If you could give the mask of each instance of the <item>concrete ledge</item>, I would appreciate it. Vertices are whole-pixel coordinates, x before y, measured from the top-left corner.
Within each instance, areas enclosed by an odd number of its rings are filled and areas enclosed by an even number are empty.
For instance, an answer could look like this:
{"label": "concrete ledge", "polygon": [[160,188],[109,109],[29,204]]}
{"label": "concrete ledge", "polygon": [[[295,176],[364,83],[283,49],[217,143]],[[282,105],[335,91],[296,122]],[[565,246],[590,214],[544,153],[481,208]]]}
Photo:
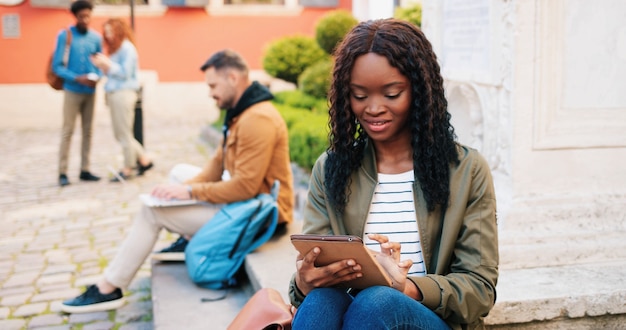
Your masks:
{"label": "concrete ledge", "polygon": [[253,290],[256,291],[264,287],[273,288],[281,292],[286,302],[289,302],[288,292],[290,279],[295,270],[295,261],[297,256],[297,252],[290,242],[290,235],[300,233],[303,221],[297,220],[289,225],[286,233],[267,242],[257,250],[246,257],[245,268],[249,278]]}
{"label": "concrete ledge", "polygon": [[226,298],[222,300],[209,302],[201,302],[201,298],[214,298],[221,295],[224,291],[204,289],[197,286],[189,279],[184,263],[166,263],[152,262],[152,286],[153,320],[154,330],[184,329],[189,330],[220,329],[226,329],[251,295],[252,291],[248,283],[238,288],[230,288]]}

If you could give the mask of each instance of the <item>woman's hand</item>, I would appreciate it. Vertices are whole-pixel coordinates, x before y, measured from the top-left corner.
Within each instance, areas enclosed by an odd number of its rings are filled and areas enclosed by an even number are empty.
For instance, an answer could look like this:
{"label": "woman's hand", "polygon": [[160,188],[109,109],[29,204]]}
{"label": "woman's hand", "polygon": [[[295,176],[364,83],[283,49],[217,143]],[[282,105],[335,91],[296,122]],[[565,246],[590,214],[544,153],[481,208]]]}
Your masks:
{"label": "woman's hand", "polygon": [[315,247],[305,255],[298,254],[296,265],[297,270],[295,279],[297,287],[302,294],[306,295],[315,288],[322,287],[330,287],[341,283],[347,281],[362,277],[361,268],[354,259],[349,259],[338,261],[328,265],[319,267],[315,267],[315,261],[321,252],[320,247]]}
{"label": "woman's hand", "polygon": [[408,272],[413,263],[411,259],[400,261],[401,251],[401,244],[398,242],[389,242],[388,236],[377,234],[368,234],[369,238],[380,243],[381,251],[380,253],[375,253],[376,260],[378,261],[388,274],[392,281],[392,287],[404,293],[408,282],[407,277]]}
{"label": "woman's hand", "polygon": [[105,55],[101,53],[96,53],[92,55],[91,54],[90,59],[94,66],[98,67],[101,70],[106,74],[110,68],[112,63],[112,61]]}

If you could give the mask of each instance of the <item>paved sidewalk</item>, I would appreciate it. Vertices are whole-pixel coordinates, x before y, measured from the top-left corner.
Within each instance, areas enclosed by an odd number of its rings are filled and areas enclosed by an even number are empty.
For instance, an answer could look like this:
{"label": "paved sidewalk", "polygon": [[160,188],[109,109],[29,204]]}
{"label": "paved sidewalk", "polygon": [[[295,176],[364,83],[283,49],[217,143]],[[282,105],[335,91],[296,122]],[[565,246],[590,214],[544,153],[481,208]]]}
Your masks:
{"label": "paved sidewalk", "polygon": [[[145,175],[122,184],[109,182],[109,169],[118,170],[122,163],[121,149],[113,137],[108,111],[99,99],[95,117],[91,167],[92,172],[104,178],[98,183],[83,183],[78,180],[80,157],[80,122],[76,123],[71,149],[69,174],[70,186],[60,188],[57,183],[57,166],[61,119],[61,94],[52,91],[46,85],[26,85],[14,86],[0,85],[0,206],[0,329],[152,329],[152,311],[150,289],[150,262],[146,262],[126,293],[129,303],[121,309],[107,313],[98,313],[66,315],[59,312],[60,301],[78,295],[84,286],[97,280],[107,262],[115,253],[139,207],[138,193],[149,191],[155,184],[166,181],[168,170],[178,162],[203,165],[211,151],[211,147],[200,139],[201,129],[216,116],[216,109],[212,107],[206,90],[206,105],[179,108],[154,106],[144,110],[144,138],[147,149],[156,166]],[[157,248],[167,245],[176,236],[163,232]],[[173,93],[171,102],[176,105],[176,97],[185,97]],[[191,86],[194,91],[200,90],[197,85]]]}

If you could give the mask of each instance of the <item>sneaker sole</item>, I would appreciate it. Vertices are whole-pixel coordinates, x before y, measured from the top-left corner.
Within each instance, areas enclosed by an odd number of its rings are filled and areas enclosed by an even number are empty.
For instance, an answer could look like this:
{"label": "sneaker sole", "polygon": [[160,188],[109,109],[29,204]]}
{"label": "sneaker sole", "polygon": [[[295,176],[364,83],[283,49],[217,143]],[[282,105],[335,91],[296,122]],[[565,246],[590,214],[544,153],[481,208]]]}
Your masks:
{"label": "sneaker sole", "polygon": [[181,262],[185,261],[185,256],[184,252],[169,252],[165,253],[154,253],[150,256],[152,260],[161,261],[181,261]]}
{"label": "sneaker sole", "polygon": [[61,304],[61,310],[66,313],[85,313],[105,311],[117,309],[121,307],[126,303],[125,298],[122,298],[114,300],[95,304],[80,306],[73,306],[65,305]]}

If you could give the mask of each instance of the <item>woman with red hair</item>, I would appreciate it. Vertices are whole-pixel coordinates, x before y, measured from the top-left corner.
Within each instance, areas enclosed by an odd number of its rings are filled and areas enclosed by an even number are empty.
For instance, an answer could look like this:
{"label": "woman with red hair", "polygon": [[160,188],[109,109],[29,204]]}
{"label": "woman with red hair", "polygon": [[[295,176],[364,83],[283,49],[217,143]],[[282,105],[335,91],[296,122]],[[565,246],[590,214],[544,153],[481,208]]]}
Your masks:
{"label": "woman with red hair", "polygon": [[134,38],[132,30],[126,22],[118,18],[111,18],[104,23],[103,28],[104,42],[108,55],[97,53],[91,57],[91,61],[108,77],[104,87],[106,94],[106,103],[110,109],[114,136],[122,147],[124,158],[124,165],[117,176],[113,178],[111,182],[117,182],[122,179],[126,180],[132,177],[132,169],[137,165],[137,174],[141,175],[146,171],[152,168],[153,164],[147,156],[143,147],[133,136],[134,107],[136,103],[139,89],[138,72],[139,68],[137,51],[134,45]]}

